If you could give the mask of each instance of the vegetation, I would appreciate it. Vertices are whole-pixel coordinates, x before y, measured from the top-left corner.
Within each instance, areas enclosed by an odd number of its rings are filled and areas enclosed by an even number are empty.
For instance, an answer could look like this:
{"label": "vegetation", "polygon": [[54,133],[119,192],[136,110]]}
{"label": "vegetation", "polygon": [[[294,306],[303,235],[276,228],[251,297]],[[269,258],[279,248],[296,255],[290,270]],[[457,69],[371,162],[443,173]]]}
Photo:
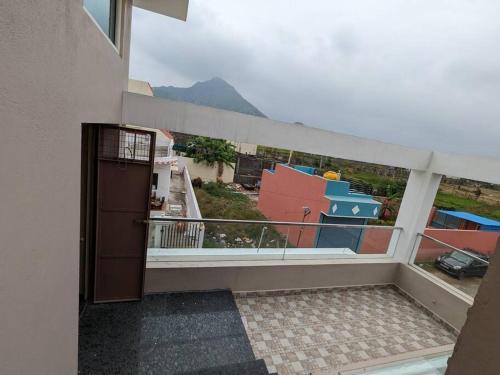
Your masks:
{"label": "vegetation", "polygon": [[231,163],[235,162],[236,158],[235,146],[225,140],[199,136],[194,138],[193,138],[187,148],[186,156],[193,158],[195,163],[204,163],[209,166],[218,165],[217,173],[218,178],[222,177],[224,165],[233,168]]}
{"label": "vegetation", "polygon": [[435,206],[442,209],[461,211],[465,211],[496,220],[500,220],[500,206],[488,204],[482,201],[465,197],[458,196],[454,194],[441,191],[439,191],[435,200]]}
{"label": "vegetation", "polygon": [[[256,208],[254,203],[244,194],[230,190],[227,185],[211,182],[203,184],[201,188],[195,188],[195,192],[200,210],[204,218],[216,218],[246,220],[267,220],[263,214]],[[261,247],[274,248],[284,247],[286,238],[273,227],[268,225],[258,224],[206,224],[204,247],[242,247],[253,248],[258,247],[260,242]],[[264,231],[261,242],[262,231],[264,227],[268,228]]]}
{"label": "vegetation", "polygon": [[[401,168],[394,168],[373,164],[357,162],[301,152],[294,151],[292,155],[290,163],[297,165],[305,165],[317,168],[320,175],[329,170],[341,172],[342,179],[351,181],[352,183],[359,182],[370,186],[372,195],[391,197],[395,195],[397,198],[401,198],[404,192],[408,175],[408,171]],[[290,154],[289,150],[258,145],[257,154],[262,157],[274,159],[285,163],[289,161]]]}
{"label": "vegetation", "polygon": [[[385,198],[376,198],[383,203],[380,219],[376,220],[370,220],[370,224],[392,225],[396,219],[408,176],[408,171],[397,168],[391,168],[374,164],[362,163],[293,151],[291,163],[295,164],[312,166],[319,169],[319,173],[329,170],[341,171],[343,179],[349,180],[353,183],[359,181],[372,187],[372,195]],[[244,195],[230,191],[227,187],[216,184],[205,184],[202,188],[197,190],[197,197],[204,217],[258,220],[265,220],[264,216],[257,210],[252,202]],[[469,195],[459,195],[450,191],[439,190],[434,203],[437,208],[461,211],[465,211],[500,221],[500,205],[494,201],[483,201],[484,191],[472,182],[467,180],[445,179],[448,184],[452,184],[460,189],[470,185],[465,192]],[[258,146],[258,152],[259,156],[287,162],[290,155],[290,150]],[[198,149],[205,152],[198,152],[198,157],[201,163],[209,151],[218,142],[228,143],[224,141],[207,139],[206,143],[198,141],[193,143],[203,145]],[[244,236],[255,239],[256,233],[260,234],[263,226],[259,226],[253,234],[236,231],[237,237],[233,236],[232,240]],[[495,185],[481,184],[482,188],[494,189],[499,188]],[[207,156],[207,163],[215,163],[214,156]],[[234,161],[234,155],[228,159]],[[232,150],[234,154],[234,146]]]}

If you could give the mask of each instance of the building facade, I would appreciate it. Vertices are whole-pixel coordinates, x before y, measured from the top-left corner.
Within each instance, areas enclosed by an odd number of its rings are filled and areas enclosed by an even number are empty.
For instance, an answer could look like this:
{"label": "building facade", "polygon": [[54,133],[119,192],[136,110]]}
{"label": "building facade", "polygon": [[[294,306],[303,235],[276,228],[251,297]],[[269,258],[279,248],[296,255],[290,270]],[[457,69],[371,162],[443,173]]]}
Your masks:
{"label": "building facade", "polygon": [[431,220],[431,227],[441,229],[448,229],[471,230],[485,231],[500,232],[500,222],[467,212],[440,210],[436,210]]}
{"label": "building facade", "polygon": [[[259,195],[258,208],[268,219],[276,221],[305,222],[333,224],[360,225],[366,225],[368,220],[377,218],[381,204],[368,195],[350,191],[350,183],[343,181],[329,180],[315,174],[314,168],[299,166],[292,167],[287,165],[277,164],[275,170],[264,170]],[[305,228],[297,227],[289,228],[279,227],[284,234],[288,234],[289,242],[297,247],[342,248],[348,248],[356,252],[359,251],[364,233],[362,229],[325,227],[321,228]]]}

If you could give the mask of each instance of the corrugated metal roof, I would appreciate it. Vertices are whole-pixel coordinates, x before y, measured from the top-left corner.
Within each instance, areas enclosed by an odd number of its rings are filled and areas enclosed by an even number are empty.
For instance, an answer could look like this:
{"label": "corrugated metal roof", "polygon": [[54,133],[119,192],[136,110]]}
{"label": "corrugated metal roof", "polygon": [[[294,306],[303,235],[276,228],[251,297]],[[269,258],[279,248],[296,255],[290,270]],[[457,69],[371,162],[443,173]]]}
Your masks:
{"label": "corrugated metal roof", "polygon": [[438,210],[438,212],[442,212],[442,213],[462,219],[476,223],[482,225],[492,226],[496,227],[500,227],[500,222],[487,218],[481,216],[466,212],[456,211]]}

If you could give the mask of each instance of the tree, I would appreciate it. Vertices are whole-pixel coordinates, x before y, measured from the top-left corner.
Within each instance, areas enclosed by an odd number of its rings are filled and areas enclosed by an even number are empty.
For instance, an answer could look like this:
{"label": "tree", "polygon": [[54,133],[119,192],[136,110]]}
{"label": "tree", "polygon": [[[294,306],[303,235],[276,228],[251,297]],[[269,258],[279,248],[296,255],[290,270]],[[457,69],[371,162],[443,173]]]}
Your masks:
{"label": "tree", "polygon": [[389,220],[394,219],[397,214],[397,209],[394,205],[394,199],[398,196],[398,192],[394,194],[385,198],[380,208],[379,215],[379,219],[382,220]]}
{"label": "tree", "polygon": [[236,157],[235,146],[225,140],[199,136],[193,139],[187,146],[187,156],[193,158],[195,163],[203,163],[209,166],[213,166],[217,163],[217,177],[221,179],[224,169],[224,165],[234,168],[231,163],[235,162]]}

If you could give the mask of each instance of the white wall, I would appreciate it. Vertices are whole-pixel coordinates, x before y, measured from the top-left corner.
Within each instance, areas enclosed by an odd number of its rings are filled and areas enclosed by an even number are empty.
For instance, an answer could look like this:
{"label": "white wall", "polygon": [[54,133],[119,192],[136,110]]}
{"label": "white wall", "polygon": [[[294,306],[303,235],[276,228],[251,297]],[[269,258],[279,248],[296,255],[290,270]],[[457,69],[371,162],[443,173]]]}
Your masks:
{"label": "white wall", "polygon": [[181,102],[124,92],[123,121],[135,125],[169,130],[239,142],[291,149],[299,151],[379,164],[422,170],[427,169],[433,153],[429,150],[422,150],[348,135],[322,129],[287,123],[249,115]]}
{"label": "white wall", "polygon": [[128,79],[128,91],[131,92],[143,95],[151,96],[155,96],[152,88],[148,82],[139,80],[132,79]]}
{"label": "white wall", "polygon": [[[189,171],[186,167],[184,170],[184,181],[186,193],[185,200],[186,198],[186,203],[187,217],[192,218],[202,218],[201,212],[199,208],[196,196],[191,182],[192,179]],[[199,249],[203,247],[204,236],[205,232],[204,224],[200,223],[202,229],[201,230],[199,236],[198,245]]]}
{"label": "white wall", "polygon": [[500,159],[448,154],[387,143],[297,124],[286,123],[259,117],[155,97],[149,97],[131,93],[124,93],[123,120],[134,125],[169,129],[186,133],[230,140],[236,142],[242,142],[289,149],[358,161],[399,167],[421,171],[429,171],[437,174],[468,178],[486,182],[500,184]]}
{"label": "white wall", "polygon": [[255,144],[246,143],[242,142],[230,142],[235,145],[235,151],[242,154],[252,155],[256,155],[257,153],[257,145]]}
{"label": "white wall", "polygon": [[[128,37],[124,38],[121,56],[82,8],[82,0],[0,1],[0,155],[0,301],[0,374],[76,374],[77,370],[80,194],[81,131],[83,122],[119,124],[121,119],[122,92],[127,89],[128,61],[128,47]],[[131,3],[126,1],[125,28],[130,26]],[[21,207],[25,213],[18,214]]]}
{"label": "white wall", "polygon": [[[187,167],[191,176],[191,179],[200,178],[204,181],[217,181],[217,165],[210,167],[203,163],[194,163],[194,159],[180,156],[178,159],[178,164],[180,168]],[[231,162],[233,169],[225,165],[223,174],[222,179],[224,183],[229,183],[233,182],[234,176],[234,168],[235,164]]]}
{"label": "white wall", "polygon": [[158,198],[165,197],[166,202],[168,199],[170,186],[171,176],[171,165],[165,165],[155,164],[153,173],[158,173],[158,185],[156,190],[153,190]]}
{"label": "white wall", "polygon": [[189,168],[184,168],[184,182],[186,194],[185,198],[186,202],[187,217],[192,218],[202,218],[201,212],[199,208],[196,196],[191,182],[192,178],[188,169]]}

